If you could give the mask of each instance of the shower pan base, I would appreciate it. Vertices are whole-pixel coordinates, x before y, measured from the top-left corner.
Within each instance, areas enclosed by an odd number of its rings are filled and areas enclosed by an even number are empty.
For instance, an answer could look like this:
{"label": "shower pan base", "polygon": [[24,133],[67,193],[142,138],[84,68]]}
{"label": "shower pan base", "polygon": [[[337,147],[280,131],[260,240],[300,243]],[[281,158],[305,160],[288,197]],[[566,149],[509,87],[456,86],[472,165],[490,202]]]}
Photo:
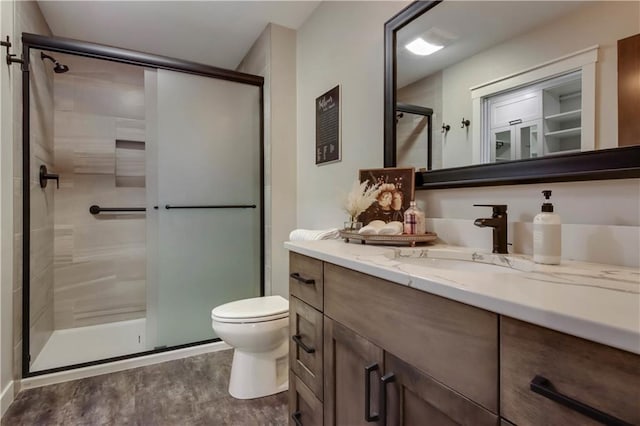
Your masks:
{"label": "shower pan base", "polygon": [[41,351],[32,364],[29,371],[38,371],[130,354],[147,350],[145,340],[146,318],[131,320],[121,321],[98,325],[58,330],[54,331]]}

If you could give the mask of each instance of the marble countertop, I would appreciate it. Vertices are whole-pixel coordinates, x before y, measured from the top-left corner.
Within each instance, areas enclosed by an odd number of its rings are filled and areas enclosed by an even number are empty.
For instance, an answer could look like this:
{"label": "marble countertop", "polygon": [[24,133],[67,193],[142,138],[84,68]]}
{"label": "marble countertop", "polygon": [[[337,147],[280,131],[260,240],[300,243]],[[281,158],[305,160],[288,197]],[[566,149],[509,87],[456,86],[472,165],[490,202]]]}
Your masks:
{"label": "marble countertop", "polygon": [[[490,254],[461,247],[438,245],[414,248],[353,244],[338,240],[285,242],[285,247],[292,251],[364,273],[504,315],[635,353],[640,355],[640,270],[617,266],[564,260],[560,265],[541,265],[533,263],[530,256]],[[479,271],[430,266],[434,259],[462,260],[479,264],[499,265],[490,271]]]}

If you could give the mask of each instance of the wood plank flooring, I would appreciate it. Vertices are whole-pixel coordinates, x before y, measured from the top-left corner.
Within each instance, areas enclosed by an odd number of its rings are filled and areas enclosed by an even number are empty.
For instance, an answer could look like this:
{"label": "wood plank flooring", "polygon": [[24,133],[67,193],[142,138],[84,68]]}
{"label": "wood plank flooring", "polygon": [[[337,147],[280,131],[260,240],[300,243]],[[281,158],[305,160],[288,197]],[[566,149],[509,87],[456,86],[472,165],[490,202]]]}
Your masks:
{"label": "wood plank flooring", "polygon": [[227,391],[232,357],[232,350],[227,350],[168,362],[69,382],[27,390],[19,394],[2,419],[1,426],[36,425],[145,425],[249,425],[287,425],[287,393],[283,392],[272,396],[250,400],[238,400],[231,397]]}

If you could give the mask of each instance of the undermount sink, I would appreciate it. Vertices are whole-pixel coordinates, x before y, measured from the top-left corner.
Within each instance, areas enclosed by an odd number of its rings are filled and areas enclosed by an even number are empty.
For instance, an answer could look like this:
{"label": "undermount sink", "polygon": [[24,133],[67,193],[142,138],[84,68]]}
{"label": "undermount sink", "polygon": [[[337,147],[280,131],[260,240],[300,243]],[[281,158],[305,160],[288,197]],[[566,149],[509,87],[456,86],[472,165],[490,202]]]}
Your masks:
{"label": "undermount sink", "polygon": [[424,257],[404,257],[395,259],[402,263],[447,270],[452,270],[472,272],[495,273],[519,273],[520,271],[508,267],[485,263],[471,261],[450,259],[444,259]]}

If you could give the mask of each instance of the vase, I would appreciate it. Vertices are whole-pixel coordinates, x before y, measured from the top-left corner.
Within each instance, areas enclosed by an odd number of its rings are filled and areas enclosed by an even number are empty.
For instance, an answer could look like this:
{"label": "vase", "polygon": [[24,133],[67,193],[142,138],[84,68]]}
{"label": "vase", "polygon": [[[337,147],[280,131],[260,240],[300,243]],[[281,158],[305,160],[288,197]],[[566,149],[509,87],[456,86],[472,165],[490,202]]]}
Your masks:
{"label": "vase", "polygon": [[345,221],[344,224],[344,230],[347,231],[356,232],[362,228],[363,224],[362,222],[356,221]]}

